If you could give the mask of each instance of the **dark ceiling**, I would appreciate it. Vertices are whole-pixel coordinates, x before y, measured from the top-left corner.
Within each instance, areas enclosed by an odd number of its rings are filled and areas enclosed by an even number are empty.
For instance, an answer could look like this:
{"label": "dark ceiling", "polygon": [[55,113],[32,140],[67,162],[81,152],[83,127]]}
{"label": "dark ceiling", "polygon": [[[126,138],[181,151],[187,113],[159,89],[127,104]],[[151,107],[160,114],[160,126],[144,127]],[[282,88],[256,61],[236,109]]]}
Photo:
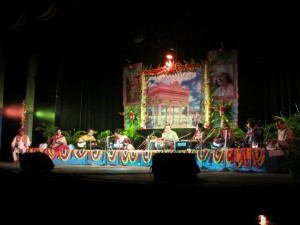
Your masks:
{"label": "dark ceiling", "polygon": [[238,49],[239,54],[258,57],[257,52],[275,52],[284,54],[292,49],[299,49],[299,39],[300,35],[297,14],[292,13],[293,6],[289,6],[289,11],[285,11],[285,6],[272,6],[272,10],[268,7],[243,4],[244,6],[215,3],[208,5],[199,2],[198,4],[185,2],[178,4],[173,3],[163,6],[155,3],[103,2],[84,0],[12,0],[1,2],[1,29],[2,37],[12,46],[33,52],[40,51],[54,51],[75,54],[87,53],[100,58],[111,57],[124,63],[141,61],[145,64],[159,64],[160,60],[158,56],[167,49],[172,48],[177,52],[179,61],[194,59],[198,61],[206,59],[207,52],[212,49],[225,48]]}

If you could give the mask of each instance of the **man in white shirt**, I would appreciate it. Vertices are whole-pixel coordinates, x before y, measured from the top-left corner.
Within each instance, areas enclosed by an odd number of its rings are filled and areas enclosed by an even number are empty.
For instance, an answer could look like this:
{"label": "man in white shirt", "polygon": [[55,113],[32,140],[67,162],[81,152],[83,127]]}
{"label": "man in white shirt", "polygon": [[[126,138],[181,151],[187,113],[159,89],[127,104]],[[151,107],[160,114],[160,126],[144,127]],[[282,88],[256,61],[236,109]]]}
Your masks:
{"label": "man in white shirt", "polygon": [[17,154],[24,154],[29,147],[31,143],[28,135],[26,134],[25,133],[24,128],[21,128],[18,130],[19,134],[15,136],[11,144],[12,150],[13,161],[15,164],[18,160],[18,158]]}

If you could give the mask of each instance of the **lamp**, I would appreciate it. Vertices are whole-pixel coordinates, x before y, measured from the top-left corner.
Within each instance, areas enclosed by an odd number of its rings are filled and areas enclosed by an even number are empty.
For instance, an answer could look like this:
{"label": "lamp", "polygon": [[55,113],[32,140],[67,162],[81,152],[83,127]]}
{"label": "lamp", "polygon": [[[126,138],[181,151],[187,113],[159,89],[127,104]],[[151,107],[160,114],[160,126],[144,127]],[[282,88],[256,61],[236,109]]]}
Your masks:
{"label": "lamp", "polygon": [[175,53],[174,48],[173,50],[172,48],[168,50],[165,55],[165,67],[168,69],[166,70],[171,70],[171,69],[175,64]]}

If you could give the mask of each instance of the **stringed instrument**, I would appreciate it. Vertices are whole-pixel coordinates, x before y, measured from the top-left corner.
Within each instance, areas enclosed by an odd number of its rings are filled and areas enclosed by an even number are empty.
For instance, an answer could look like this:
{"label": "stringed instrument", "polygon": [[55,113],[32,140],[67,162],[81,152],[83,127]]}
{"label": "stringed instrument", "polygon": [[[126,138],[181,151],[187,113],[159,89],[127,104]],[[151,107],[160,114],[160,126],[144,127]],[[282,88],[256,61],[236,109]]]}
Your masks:
{"label": "stringed instrument", "polygon": [[91,144],[93,146],[97,146],[97,143],[100,141],[94,141],[86,140],[88,141],[81,140],[77,142],[77,146],[80,148],[84,148],[86,145],[87,144]]}

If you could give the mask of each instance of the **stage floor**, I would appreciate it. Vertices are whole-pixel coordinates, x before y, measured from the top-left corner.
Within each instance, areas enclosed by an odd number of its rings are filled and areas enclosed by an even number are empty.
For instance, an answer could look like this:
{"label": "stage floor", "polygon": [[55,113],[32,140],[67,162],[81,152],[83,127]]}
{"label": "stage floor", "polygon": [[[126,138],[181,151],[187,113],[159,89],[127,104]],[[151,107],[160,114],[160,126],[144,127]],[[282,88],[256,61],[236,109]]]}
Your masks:
{"label": "stage floor", "polygon": [[[31,222],[36,219],[33,215],[44,216],[48,222],[54,223],[58,221],[66,223],[82,221],[96,222],[108,220],[110,224],[123,223],[140,223],[149,222],[154,223],[158,221],[178,224],[178,220],[187,224],[206,221],[205,224],[220,224],[224,223],[249,225],[258,224],[257,220],[258,214],[263,214],[271,218],[272,224],[289,224],[298,219],[297,207],[281,207],[277,204],[291,205],[291,200],[298,202],[300,197],[298,193],[300,182],[292,180],[289,174],[254,173],[242,171],[215,171],[202,169],[195,180],[191,181],[173,180],[165,180],[155,181],[149,167],[121,166],[77,165],[56,165],[49,174],[23,172],[19,166],[8,162],[0,162],[0,168],[2,215],[2,220],[7,217],[11,219],[12,209],[18,206],[23,206],[14,221]],[[275,203],[279,207],[274,207]]]}
{"label": "stage floor", "polygon": [[[156,184],[159,182],[154,180],[154,177],[150,167],[122,166],[118,166],[80,165],[55,165],[53,171],[52,169],[50,174],[43,174],[43,176],[49,176],[50,178],[63,177],[67,179],[71,179],[102,182],[115,182],[139,184]],[[203,168],[200,168],[200,173],[198,173],[195,181],[183,181],[173,180],[162,181],[162,183],[178,184],[178,185],[182,184],[186,185],[204,187],[281,187],[286,187],[294,185],[298,181],[293,181],[291,177],[288,173],[256,173],[244,171],[216,171]],[[19,164],[15,164],[8,162],[0,162],[0,170],[17,175],[21,175],[23,172]]]}

